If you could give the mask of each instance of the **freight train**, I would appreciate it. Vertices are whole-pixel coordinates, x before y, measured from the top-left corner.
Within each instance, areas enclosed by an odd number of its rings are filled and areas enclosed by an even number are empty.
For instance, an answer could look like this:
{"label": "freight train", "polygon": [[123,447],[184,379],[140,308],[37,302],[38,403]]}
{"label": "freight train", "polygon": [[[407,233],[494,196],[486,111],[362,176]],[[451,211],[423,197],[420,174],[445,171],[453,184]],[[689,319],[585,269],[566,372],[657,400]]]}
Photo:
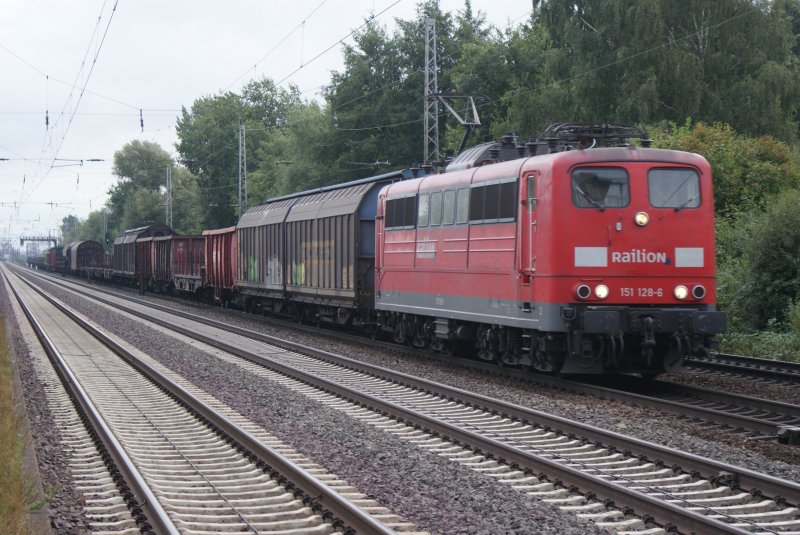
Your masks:
{"label": "freight train", "polygon": [[422,166],[272,199],[244,213],[235,227],[204,231],[201,236],[176,236],[166,227],[132,228],[115,241],[112,266],[86,266],[89,275],[137,283],[142,290],[183,291],[217,303],[237,305],[249,311],[288,315],[303,321],[357,326],[374,335],[438,352],[465,353],[499,364],[552,373],[637,373],[650,376],[679,369],[685,357],[706,352],[725,329],[726,318],[715,306],[715,257],[712,170],[702,155],[651,148],[645,132],[626,126],[564,123],[550,127],[544,136],[523,144],[510,134],[500,142],[477,145],[456,157],[442,174]]}

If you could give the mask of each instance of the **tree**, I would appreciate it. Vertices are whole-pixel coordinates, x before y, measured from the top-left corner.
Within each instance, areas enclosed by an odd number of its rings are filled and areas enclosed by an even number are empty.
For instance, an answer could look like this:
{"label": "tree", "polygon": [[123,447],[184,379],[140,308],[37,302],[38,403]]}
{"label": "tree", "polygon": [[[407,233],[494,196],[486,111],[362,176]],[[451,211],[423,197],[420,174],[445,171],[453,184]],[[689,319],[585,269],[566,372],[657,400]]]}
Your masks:
{"label": "tree", "polygon": [[[791,27],[798,11],[786,10],[785,3],[762,0],[645,0],[634,2],[626,0],[581,0],[570,2],[555,0],[537,0],[530,29],[522,32],[509,45],[513,48],[527,48],[537,60],[535,71],[546,75],[535,84],[522,83],[510,93],[509,122],[525,122],[525,111],[533,109],[535,115],[546,115],[552,108],[563,114],[558,120],[617,122],[640,124],[666,120],[681,123],[688,117],[707,122],[723,122],[743,133],[754,135],[768,134],[783,140],[794,139],[796,135],[795,112],[800,104],[798,63],[793,47],[797,43]],[[529,47],[519,39],[533,39]],[[542,32],[548,38],[542,43]]]}
{"label": "tree", "polygon": [[136,189],[131,196],[127,207],[122,218],[122,228],[127,229],[156,224],[163,225],[165,222],[165,207],[164,196],[162,192],[158,190],[148,189]]}
{"label": "tree", "polygon": [[60,225],[61,237],[61,244],[66,245],[78,239],[78,229],[81,221],[74,215],[68,215],[62,219],[62,224]]}
{"label": "tree", "polygon": [[[113,235],[118,235],[127,228],[131,228],[131,221],[151,221],[163,224],[165,217],[155,220],[154,207],[160,207],[163,214],[165,202],[163,198],[166,179],[167,168],[174,165],[172,157],[156,143],[134,140],[115,153],[113,173],[118,177],[117,183],[109,190],[108,211],[108,226]],[[154,205],[141,202],[142,198],[148,198]],[[139,193],[147,190],[148,194]]]}
{"label": "tree", "polygon": [[270,79],[249,82],[240,95],[229,92],[222,95],[201,98],[193,103],[191,110],[183,109],[176,128],[179,139],[177,147],[187,167],[197,178],[198,197],[204,228],[220,228],[236,223],[238,210],[238,184],[239,166],[238,145],[240,121],[246,127],[247,169],[259,169],[258,148],[275,132],[285,127],[290,108],[300,103],[299,90],[293,86],[288,89],[277,88]]}

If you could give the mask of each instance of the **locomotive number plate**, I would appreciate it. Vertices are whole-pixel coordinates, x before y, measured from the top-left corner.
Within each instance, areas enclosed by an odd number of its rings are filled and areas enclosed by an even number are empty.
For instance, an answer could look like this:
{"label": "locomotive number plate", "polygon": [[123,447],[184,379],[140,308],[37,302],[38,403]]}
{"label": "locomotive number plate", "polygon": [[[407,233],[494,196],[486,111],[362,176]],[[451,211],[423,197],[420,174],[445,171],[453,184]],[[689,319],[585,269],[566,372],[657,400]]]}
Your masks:
{"label": "locomotive number plate", "polygon": [[636,288],[630,287],[624,287],[620,289],[621,297],[663,297],[665,291],[661,288],[657,288],[641,287]]}

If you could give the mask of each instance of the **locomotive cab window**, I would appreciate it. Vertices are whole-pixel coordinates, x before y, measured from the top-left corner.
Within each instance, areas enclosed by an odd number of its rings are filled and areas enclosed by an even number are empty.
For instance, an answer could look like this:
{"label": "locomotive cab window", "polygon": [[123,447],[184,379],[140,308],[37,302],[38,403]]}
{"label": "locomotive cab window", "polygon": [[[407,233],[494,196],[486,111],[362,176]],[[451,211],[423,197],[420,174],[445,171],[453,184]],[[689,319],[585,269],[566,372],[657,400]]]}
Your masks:
{"label": "locomotive cab window", "polygon": [[587,168],[576,168],[572,173],[572,199],[575,206],[581,208],[594,208],[602,210],[609,208],[625,207],[629,204],[630,200],[628,175],[624,169],[607,167]]}
{"label": "locomotive cab window", "polygon": [[673,208],[677,210],[684,208],[696,208],[700,206],[700,183],[698,174],[692,169],[678,169],[656,168],[648,171],[648,187],[650,204],[654,207],[665,208]]}

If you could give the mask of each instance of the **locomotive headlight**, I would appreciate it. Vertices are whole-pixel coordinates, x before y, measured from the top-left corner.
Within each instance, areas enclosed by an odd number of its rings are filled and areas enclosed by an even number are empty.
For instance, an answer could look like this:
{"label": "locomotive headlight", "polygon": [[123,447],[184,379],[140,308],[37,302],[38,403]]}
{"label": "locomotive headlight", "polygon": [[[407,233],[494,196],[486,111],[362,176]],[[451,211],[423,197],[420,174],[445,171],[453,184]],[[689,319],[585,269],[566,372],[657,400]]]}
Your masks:
{"label": "locomotive headlight", "polygon": [[604,299],[608,297],[609,293],[609,289],[606,285],[602,284],[600,284],[595,287],[594,292],[596,297],[600,299]]}
{"label": "locomotive headlight", "polygon": [[679,285],[675,287],[674,292],[674,296],[679,300],[685,300],[689,294],[689,291],[687,287],[683,285]]}
{"label": "locomotive headlight", "polygon": [[635,222],[638,226],[642,227],[646,226],[649,222],[649,215],[645,212],[641,211],[641,212],[636,213],[634,218]]}

